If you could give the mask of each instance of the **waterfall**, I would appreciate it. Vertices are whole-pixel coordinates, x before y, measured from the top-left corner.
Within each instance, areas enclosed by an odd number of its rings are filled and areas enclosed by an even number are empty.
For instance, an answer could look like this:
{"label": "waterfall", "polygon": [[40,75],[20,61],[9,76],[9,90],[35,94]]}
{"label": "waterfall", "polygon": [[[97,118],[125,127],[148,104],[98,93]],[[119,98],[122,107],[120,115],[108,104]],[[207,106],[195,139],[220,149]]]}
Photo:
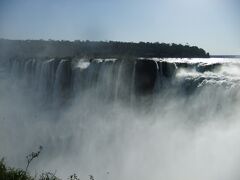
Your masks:
{"label": "waterfall", "polygon": [[240,61],[231,59],[168,59],[146,58],[110,59],[46,58],[33,58],[29,59],[13,58],[5,65],[0,67],[0,136],[1,144],[0,153],[15,167],[23,167],[25,163],[25,155],[39,145],[43,145],[43,152],[31,166],[30,170],[33,174],[35,170],[44,171],[57,170],[57,175],[65,179],[73,172],[79,173],[83,179],[91,174],[98,179],[164,179],[168,180],[177,179],[205,179],[210,180],[229,179],[238,180],[237,167],[240,148],[239,142],[240,132],[239,112],[240,98]]}
{"label": "waterfall", "polygon": [[133,106],[135,101],[135,80],[136,66],[136,60],[134,63],[134,66],[132,74],[131,87],[131,91],[130,100],[131,106]]}
{"label": "waterfall", "polygon": [[57,68],[55,75],[55,79],[53,87],[53,96],[54,102],[63,103],[62,101],[66,101],[67,100],[71,97],[72,87],[72,67],[71,61],[67,60],[61,60]]}
{"label": "waterfall", "polygon": [[116,81],[115,92],[114,96],[115,94],[115,98],[114,98],[116,102],[118,99],[118,97],[120,85],[121,77],[123,65],[123,61],[120,61],[120,64],[117,69],[117,76]]}
{"label": "waterfall", "polygon": [[[99,98],[103,101],[108,101],[123,102],[132,105],[136,102],[141,103],[151,100],[153,94],[158,94],[166,90],[174,89],[178,86],[179,92],[193,93],[198,88],[214,82],[221,82],[218,75],[208,77],[204,75],[209,72],[213,74],[221,69],[226,63],[222,64],[218,62],[208,63],[198,62],[190,63],[185,60],[181,61],[177,59],[173,60],[157,59],[131,59],[127,60],[89,59],[72,60],[60,59],[33,59],[13,59],[9,60],[9,71],[13,77],[16,77],[24,82],[25,86],[32,90],[41,101],[45,103],[58,103],[63,104],[75,96],[84,96],[87,92],[91,92],[92,98]],[[187,76],[182,76],[184,72],[194,72],[196,73],[186,73]]]}

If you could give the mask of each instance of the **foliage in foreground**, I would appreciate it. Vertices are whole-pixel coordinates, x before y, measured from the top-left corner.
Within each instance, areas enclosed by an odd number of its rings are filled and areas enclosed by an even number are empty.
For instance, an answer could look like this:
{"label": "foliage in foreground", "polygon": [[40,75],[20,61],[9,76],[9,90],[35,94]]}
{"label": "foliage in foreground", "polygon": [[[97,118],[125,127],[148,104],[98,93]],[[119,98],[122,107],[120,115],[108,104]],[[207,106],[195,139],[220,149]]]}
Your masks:
{"label": "foliage in foreground", "polygon": [[18,169],[7,167],[4,161],[4,160],[3,158],[0,162],[0,179],[5,180],[34,180],[34,178],[30,176],[27,172],[21,169]]}
{"label": "foliage in foreground", "polygon": [[[8,167],[3,159],[0,160],[0,180],[62,180],[56,176],[56,173],[48,172],[44,172],[39,175],[35,174],[35,176],[34,177],[30,175],[29,171],[28,173],[28,168],[32,161],[37,158],[40,154],[42,150],[42,146],[40,146],[38,151],[37,152],[33,152],[26,156],[27,162],[27,164],[25,169],[26,170],[9,167]],[[68,180],[80,180],[80,178],[75,174],[69,176]],[[89,175],[89,179],[91,180],[95,180],[93,176],[91,175]]]}
{"label": "foliage in foreground", "polygon": [[[62,180],[56,176],[55,173],[49,172],[44,172],[39,175],[40,176],[35,175],[34,177],[32,176],[27,172],[25,170],[8,167],[5,163],[4,159],[1,159],[0,162],[0,180]],[[80,178],[75,174],[72,175],[71,174],[67,180],[80,180]],[[90,180],[94,180],[94,178],[91,174],[89,177]]]}

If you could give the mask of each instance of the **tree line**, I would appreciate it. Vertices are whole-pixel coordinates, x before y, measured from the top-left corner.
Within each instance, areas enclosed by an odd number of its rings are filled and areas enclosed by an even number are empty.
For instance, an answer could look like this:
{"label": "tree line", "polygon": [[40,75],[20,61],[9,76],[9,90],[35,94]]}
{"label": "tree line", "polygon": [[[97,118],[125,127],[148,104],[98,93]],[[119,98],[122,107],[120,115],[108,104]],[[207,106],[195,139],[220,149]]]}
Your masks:
{"label": "tree line", "polygon": [[196,46],[192,46],[179,44],[170,44],[155,42],[156,43],[144,42],[135,43],[133,42],[106,41],[82,41],[78,40],[74,41],[70,41],[42,40],[14,40],[0,39],[0,54],[7,56],[34,57],[79,57],[102,58],[106,58],[131,57],[147,57],[170,58],[192,58],[196,57],[201,58],[209,58],[209,53],[202,49]]}

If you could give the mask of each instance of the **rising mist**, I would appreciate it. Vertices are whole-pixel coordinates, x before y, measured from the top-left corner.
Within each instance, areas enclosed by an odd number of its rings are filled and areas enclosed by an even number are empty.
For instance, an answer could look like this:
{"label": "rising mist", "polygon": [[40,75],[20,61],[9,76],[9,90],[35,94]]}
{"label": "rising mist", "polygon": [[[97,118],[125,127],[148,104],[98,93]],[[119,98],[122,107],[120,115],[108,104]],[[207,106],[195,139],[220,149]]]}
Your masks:
{"label": "rising mist", "polygon": [[[75,172],[86,179],[90,173],[97,179],[136,179],[140,180],[153,179],[176,180],[176,179],[237,180],[240,176],[238,169],[240,152],[240,135],[239,110],[240,96],[239,92],[240,66],[238,59],[216,59],[142,59],[132,60],[98,59],[94,60],[84,59],[67,60],[49,59],[11,60],[9,64],[1,67],[0,84],[0,128],[1,156],[6,157],[8,163],[16,167],[25,167],[25,155],[42,145],[44,149],[40,156],[30,167],[31,172],[46,170],[57,171],[57,175],[64,178]],[[140,64],[144,63],[144,70]],[[151,71],[146,70],[147,66]],[[57,65],[53,65],[55,61]]]}

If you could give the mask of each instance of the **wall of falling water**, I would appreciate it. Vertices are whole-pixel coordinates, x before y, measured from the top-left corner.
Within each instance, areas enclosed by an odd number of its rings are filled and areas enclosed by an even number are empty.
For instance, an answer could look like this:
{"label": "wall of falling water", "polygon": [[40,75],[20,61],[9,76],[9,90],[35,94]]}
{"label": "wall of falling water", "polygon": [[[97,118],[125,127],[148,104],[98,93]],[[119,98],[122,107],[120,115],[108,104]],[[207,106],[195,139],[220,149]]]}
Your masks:
{"label": "wall of falling water", "polygon": [[0,155],[6,158],[8,163],[16,167],[25,167],[25,156],[36,149],[41,144],[44,149],[39,158],[31,164],[30,170],[34,173],[35,171],[50,170],[55,171],[58,176],[65,178],[71,174],[76,173],[86,180],[91,173],[96,179],[136,179],[140,180],[153,179],[174,180],[178,179],[213,180],[238,180],[240,176],[238,169],[240,153],[240,127],[239,114],[240,96],[239,92],[240,78],[240,64],[239,59],[141,59],[58,59],[14,59],[7,60],[0,70]]}

